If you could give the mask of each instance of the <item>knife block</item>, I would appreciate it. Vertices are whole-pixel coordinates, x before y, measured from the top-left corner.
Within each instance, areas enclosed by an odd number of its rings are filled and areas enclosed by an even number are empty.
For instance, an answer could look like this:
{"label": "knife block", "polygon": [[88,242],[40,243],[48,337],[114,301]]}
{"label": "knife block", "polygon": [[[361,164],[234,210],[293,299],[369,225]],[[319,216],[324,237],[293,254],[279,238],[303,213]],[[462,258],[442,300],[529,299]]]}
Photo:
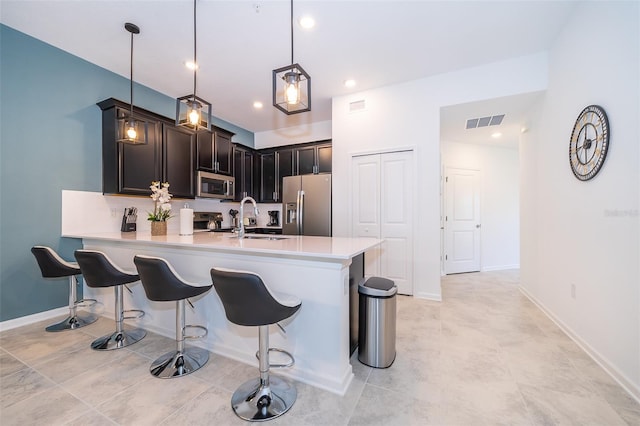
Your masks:
{"label": "knife block", "polygon": [[136,224],[135,222],[129,223],[127,223],[127,216],[123,216],[122,220],[121,231],[122,232],[135,232],[136,230]]}

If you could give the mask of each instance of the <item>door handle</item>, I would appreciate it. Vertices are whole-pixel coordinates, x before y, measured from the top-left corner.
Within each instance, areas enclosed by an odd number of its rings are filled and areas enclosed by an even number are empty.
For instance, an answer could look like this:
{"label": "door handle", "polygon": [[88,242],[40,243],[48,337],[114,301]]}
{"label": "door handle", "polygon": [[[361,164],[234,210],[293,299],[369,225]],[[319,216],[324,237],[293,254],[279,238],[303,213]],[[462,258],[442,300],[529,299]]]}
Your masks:
{"label": "door handle", "polygon": [[476,224],[476,228],[479,228],[477,229],[481,228],[481,224]]}

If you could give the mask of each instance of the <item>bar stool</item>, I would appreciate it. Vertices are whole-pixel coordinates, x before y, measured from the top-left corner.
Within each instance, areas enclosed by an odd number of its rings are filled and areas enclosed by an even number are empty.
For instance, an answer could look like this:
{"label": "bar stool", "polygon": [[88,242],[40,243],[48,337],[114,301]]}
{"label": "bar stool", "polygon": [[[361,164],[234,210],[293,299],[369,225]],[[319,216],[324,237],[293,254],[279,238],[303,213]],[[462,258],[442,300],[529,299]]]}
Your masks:
{"label": "bar stool", "polygon": [[45,330],[49,332],[54,332],[79,328],[91,324],[97,320],[97,315],[90,313],[77,312],[77,306],[90,306],[97,302],[93,299],[87,299],[77,300],[77,288],[78,282],[76,276],[82,274],[76,262],[69,262],[62,259],[52,248],[45,246],[34,246],[30,249],[36,259],[41,271],[43,278],[52,278],[69,277],[69,316],[60,322],[46,327]]}
{"label": "bar stool", "polygon": [[[185,347],[185,338],[201,338],[206,336],[207,330],[204,326],[185,325],[185,299],[195,297],[204,293],[211,289],[212,285],[200,286],[184,281],[166,260],[161,258],[139,255],[135,255],[134,261],[141,279],[147,298],[153,301],[176,301],[176,350],[166,353],[152,363],[150,371],[153,376],[161,378],[173,378],[189,374],[197,370],[206,364],[209,358],[209,352],[203,349],[192,347]],[[185,328],[193,328],[203,330],[204,334],[196,336],[185,336]]]}
{"label": "bar stool", "polygon": [[[269,368],[291,367],[294,363],[294,358],[290,353],[281,349],[269,348],[269,325],[277,323],[295,314],[301,306],[301,301],[292,296],[276,293],[269,290],[259,275],[251,272],[237,271],[220,268],[212,268],[210,272],[213,284],[222,302],[228,321],[238,325],[259,327],[259,349],[256,355],[259,361],[260,377],[243,383],[233,394],[231,402],[235,414],[244,420],[253,421],[264,421],[278,417],[288,411],[296,401],[298,391],[292,384],[278,377],[269,375]],[[286,364],[269,364],[269,354],[272,350],[283,353],[292,360]]]}
{"label": "bar stool", "polygon": [[[145,330],[138,328],[124,329],[123,319],[138,319],[145,315],[142,310],[124,310],[123,295],[123,287],[139,280],[139,276],[125,271],[116,266],[104,252],[89,250],[76,250],[74,254],[87,285],[94,288],[114,287],[115,297],[115,318],[116,328],[115,332],[92,341],[91,348],[95,350],[112,350],[126,347],[139,341],[146,335]],[[125,316],[125,312],[136,312],[135,316]]]}

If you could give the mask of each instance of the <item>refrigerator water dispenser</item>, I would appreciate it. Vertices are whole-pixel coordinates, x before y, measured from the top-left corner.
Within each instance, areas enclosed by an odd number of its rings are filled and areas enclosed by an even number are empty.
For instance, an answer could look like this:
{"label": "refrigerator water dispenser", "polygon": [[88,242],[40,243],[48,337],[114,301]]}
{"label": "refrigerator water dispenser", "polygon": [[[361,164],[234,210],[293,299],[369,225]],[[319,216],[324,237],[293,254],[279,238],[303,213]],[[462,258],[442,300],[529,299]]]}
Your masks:
{"label": "refrigerator water dispenser", "polygon": [[297,203],[287,203],[285,209],[286,207],[286,222],[284,223],[289,224],[296,223],[297,211]]}

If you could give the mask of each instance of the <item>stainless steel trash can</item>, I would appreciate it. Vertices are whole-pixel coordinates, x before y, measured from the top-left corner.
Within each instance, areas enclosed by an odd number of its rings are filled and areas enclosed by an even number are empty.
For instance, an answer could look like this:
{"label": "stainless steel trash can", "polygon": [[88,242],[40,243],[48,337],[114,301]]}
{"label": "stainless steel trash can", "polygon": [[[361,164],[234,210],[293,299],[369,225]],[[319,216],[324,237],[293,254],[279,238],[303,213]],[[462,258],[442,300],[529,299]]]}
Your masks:
{"label": "stainless steel trash can", "polygon": [[394,362],[396,354],[395,346],[396,338],[396,299],[397,287],[392,280],[379,277],[371,277],[362,280],[359,284],[358,290],[359,294],[359,321],[358,358],[361,363],[376,368],[387,368]]}

